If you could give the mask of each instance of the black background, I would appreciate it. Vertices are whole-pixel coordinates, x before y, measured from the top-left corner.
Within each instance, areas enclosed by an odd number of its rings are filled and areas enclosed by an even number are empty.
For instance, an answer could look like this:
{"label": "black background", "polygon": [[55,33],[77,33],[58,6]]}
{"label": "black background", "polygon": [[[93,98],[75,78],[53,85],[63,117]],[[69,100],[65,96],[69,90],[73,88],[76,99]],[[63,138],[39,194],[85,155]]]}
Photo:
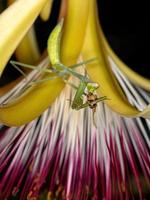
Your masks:
{"label": "black background", "polygon": [[135,0],[137,1],[131,0],[98,0],[99,10],[99,15],[101,23],[103,27],[104,32],[110,44],[114,50],[119,56],[123,61],[140,74],[146,77],[150,78],[150,31],[149,27],[150,23],[150,7],[148,1],[143,0],[141,1]]}

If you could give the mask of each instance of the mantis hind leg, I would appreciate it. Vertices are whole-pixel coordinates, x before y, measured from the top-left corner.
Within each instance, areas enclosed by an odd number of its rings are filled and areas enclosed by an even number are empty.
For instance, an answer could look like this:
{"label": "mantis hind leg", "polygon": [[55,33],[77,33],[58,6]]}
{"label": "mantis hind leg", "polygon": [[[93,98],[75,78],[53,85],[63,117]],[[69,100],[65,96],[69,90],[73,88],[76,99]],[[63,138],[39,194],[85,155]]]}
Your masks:
{"label": "mantis hind leg", "polygon": [[94,101],[94,105],[95,104],[102,101],[109,100],[106,96],[101,96],[103,97],[98,98]]}

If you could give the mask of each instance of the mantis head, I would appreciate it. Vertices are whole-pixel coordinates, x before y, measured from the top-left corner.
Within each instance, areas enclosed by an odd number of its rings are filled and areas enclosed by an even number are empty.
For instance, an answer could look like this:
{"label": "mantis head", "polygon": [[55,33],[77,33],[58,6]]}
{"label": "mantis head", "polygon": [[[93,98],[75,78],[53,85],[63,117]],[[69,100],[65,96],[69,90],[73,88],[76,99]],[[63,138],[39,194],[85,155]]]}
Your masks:
{"label": "mantis head", "polygon": [[87,90],[89,93],[93,93],[98,89],[99,85],[96,83],[88,83],[87,86]]}

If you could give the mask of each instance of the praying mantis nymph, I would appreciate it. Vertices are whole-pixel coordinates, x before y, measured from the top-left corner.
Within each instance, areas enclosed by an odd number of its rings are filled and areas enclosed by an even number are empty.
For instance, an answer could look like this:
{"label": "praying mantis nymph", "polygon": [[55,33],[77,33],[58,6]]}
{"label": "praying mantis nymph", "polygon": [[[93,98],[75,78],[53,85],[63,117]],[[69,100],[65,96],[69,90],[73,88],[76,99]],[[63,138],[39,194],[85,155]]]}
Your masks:
{"label": "praying mantis nymph", "polygon": [[[94,114],[96,110],[97,104],[98,102],[103,101],[107,99],[107,97],[105,96],[98,98],[95,92],[99,86],[95,83],[91,83],[91,82],[86,75],[84,76],[80,75],[76,73],[77,74],[70,74],[76,77],[81,80],[80,81],[79,86],[77,87],[72,84],[69,85],[73,86],[76,90],[76,92],[73,100],[71,105],[72,109],[79,110],[83,108],[90,107],[93,111],[93,121],[95,125],[94,117]],[[54,29],[50,35],[49,39],[48,40],[48,51],[50,59],[52,64],[56,70],[61,69],[60,65],[59,67],[60,59],[60,46],[61,36],[63,24],[63,18]],[[84,96],[86,96],[86,101],[84,104]],[[87,93],[85,93],[85,90],[87,90]],[[69,73],[73,70],[71,69],[68,70],[72,70]]]}
{"label": "praying mantis nymph", "polygon": [[[34,80],[34,84],[39,83],[57,78],[62,78],[63,81],[69,84],[74,88],[76,89],[75,95],[73,99],[71,104],[71,108],[77,110],[88,107],[92,109],[93,113],[93,122],[96,127],[96,124],[94,118],[94,114],[96,111],[97,103],[101,102],[102,101],[107,100],[107,96],[98,97],[96,93],[97,88],[98,89],[99,85],[96,83],[91,82],[87,75],[83,75],[75,71],[75,68],[82,65],[87,63],[92,62],[96,59],[94,58],[76,64],[68,67],[61,63],[60,58],[59,51],[60,53],[60,43],[61,33],[63,22],[62,20],[60,23],[56,25],[56,26],[51,33],[48,39],[48,54],[52,65],[52,69],[38,69],[40,68],[34,66],[21,63],[14,61],[9,62],[24,75],[25,75],[23,71],[17,66],[20,66],[27,67],[31,69],[40,70],[40,72],[43,72],[51,74],[54,73],[57,75],[52,77],[35,81]],[[67,82],[67,77],[70,75],[74,77],[75,77],[80,81],[78,86],[76,86],[71,83]]]}

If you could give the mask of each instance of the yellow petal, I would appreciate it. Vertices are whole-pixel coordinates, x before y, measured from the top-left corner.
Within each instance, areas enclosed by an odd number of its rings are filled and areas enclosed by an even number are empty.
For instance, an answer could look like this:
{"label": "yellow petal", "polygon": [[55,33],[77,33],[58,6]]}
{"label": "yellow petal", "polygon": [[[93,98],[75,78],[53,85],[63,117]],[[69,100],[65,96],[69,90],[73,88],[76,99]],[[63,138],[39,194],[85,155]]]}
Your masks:
{"label": "yellow petal", "polygon": [[62,89],[64,85],[60,79],[56,79],[54,80],[48,81],[45,83],[38,84],[38,86],[34,86],[25,94],[19,98],[14,102],[11,104],[7,106],[0,108],[0,122],[9,126],[16,126],[21,125],[27,123],[31,121],[37,117],[45,110],[46,110],[49,105],[55,100],[58,95],[58,94]]}
{"label": "yellow petal", "polygon": [[49,19],[51,11],[53,0],[47,0],[47,2],[43,9],[42,10],[40,14],[40,16],[43,21],[47,21]]}
{"label": "yellow petal", "polygon": [[150,118],[150,105],[145,108],[143,112],[138,111],[137,109],[128,103],[120,89],[118,84],[111,73],[110,69],[109,69],[104,56],[102,44],[100,38],[98,34],[98,23],[97,18],[98,20],[96,5],[96,1],[94,0],[90,2],[90,8],[88,22],[87,29],[84,46],[83,49],[83,57],[85,60],[92,57],[96,57],[98,59],[94,62],[92,62],[87,65],[88,67],[88,72],[93,81],[99,83],[100,87],[98,91],[100,95],[105,96],[110,100],[106,101],[106,104],[114,111],[124,116],[133,117],[142,116],[146,118]]}
{"label": "yellow petal", "polygon": [[47,0],[38,0],[34,1],[28,0],[18,0],[6,9],[0,16],[0,75],[1,75],[3,71],[6,64],[16,48],[21,40],[27,32],[35,20],[38,15],[45,4]]}
{"label": "yellow petal", "polygon": [[[40,55],[36,39],[34,28],[34,26],[32,26],[27,33],[23,39],[22,39],[17,48],[15,51],[15,55],[18,61],[24,63],[30,64],[34,64],[39,60],[40,56]],[[7,0],[7,4],[8,6],[15,2],[17,0]]]}
{"label": "yellow petal", "polygon": [[38,46],[36,39],[34,28],[33,25],[29,30],[25,36],[19,44],[19,45],[15,51],[15,54],[18,61],[24,63],[29,64],[33,64],[37,63],[37,62],[40,58],[40,54]]}
{"label": "yellow petal", "polygon": [[84,35],[85,37],[85,32],[87,24],[87,18],[89,10],[89,3],[91,0],[82,1],[80,0],[68,0],[67,3],[67,14],[65,17],[64,26],[63,24],[64,29],[61,41],[61,52],[60,50],[61,55],[60,59],[63,64],[68,65],[70,65],[75,64],[83,45]]}

